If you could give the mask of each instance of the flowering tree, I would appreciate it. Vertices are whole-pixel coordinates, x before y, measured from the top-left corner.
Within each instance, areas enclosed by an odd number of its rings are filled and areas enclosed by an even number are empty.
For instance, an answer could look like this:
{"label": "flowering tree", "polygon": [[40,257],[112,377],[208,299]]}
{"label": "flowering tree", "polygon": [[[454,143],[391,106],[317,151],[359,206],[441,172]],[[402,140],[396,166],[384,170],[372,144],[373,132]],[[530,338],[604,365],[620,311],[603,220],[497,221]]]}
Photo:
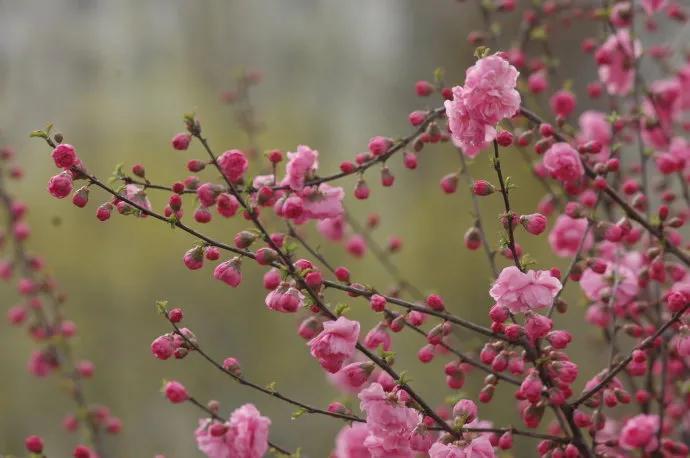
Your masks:
{"label": "flowering tree", "polygon": [[[100,195],[95,216],[102,222],[117,214],[158,221],[188,234],[195,243],[182,257],[190,271],[214,263],[212,277],[236,289],[242,282],[242,263],[254,262],[265,268],[266,311],[303,316],[297,332],[329,378],[360,402],[355,411],[336,401],[323,408],[264,385],[243,372],[237,358],[214,359],[193,331],[183,326],[183,309],[156,304],[169,329],[150,344],[155,359],[182,359],[194,353],[231,379],[298,408],[296,414],[321,415],[344,423],[334,442],[333,457],[490,457],[512,448],[514,435],[533,441],[534,455],[546,457],[688,457],[690,339],[687,310],[690,305],[690,256],[682,230],[690,214],[690,146],[682,133],[690,128],[684,120],[690,107],[690,65],[673,66],[673,48],[643,46],[635,28],[655,29],[657,21],[686,22],[685,10],[674,0],[617,1],[595,6],[567,0],[535,2],[538,6],[523,9],[520,37],[502,37],[500,21],[518,9],[515,0],[480,2],[485,28],[470,35],[477,59],[458,86],[447,85],[439,71],[432,82],[420,81],[414,86],[419,97],[440,99],[435,108],[423,108],[408,114],[412,132],[399,140],[377,135],[368,142],[368,151],[340,164],[339,172],[320,172],[317,150],[301,144],[288,153],[272,149],[262,157],[236,148],[217,153],[196,115],[184,115],[185,131],[172,137],[173,150],[202,150],[205,159],[190,159],[186,169],[195,174],[169,185],[151,182],[143,165],[133,165],[130,173],[120,166],[109,183],[99,178],[64,139],[49,128],[31,134],[46,141],[59,172],[48,181],[48,192],[59,200],[71,196],[74,206],[87,207],[92,190]],[[347,192],[337,184],[342,177],[357,176],[354,199],[369,199],[371,175],[378,167],[382,187],[394,186],[396,177],[388,166],[400,154],[407,169],[417,168],[417,154],[426,147],[457,151],[461,169],[440,179],[442,192],[455,194],[461,179],[468,183],[475,211],[475,224],[464,233],[467,250],[483,250],[495,278],[486,287],[487,325],[466,320],[445,306],[458,299],[420,293],[344,208]],[[200,451],[210,458],[256,458],[271,452],[285,455],[309,453],[308,444],[277,444],[271,440],[270,421],[251,404],[236,407],[228,417],[221,415],[218,403],[189,392],[181,381],[167,381],[162,389],[169,402],[194,404],[203,416],[194,434]],[[549,33],[564,24],[585,19],[601,25],[601,34],[582,43],[582,51],[597,61],[598,79],[586,87],[590,99],[607,98],[609,110],[576,110],[583,99],[568,88],[550,89],[558,80],[558,62],[549,47]],[[442,357],[448,390],[459,390],[468,376],[485,376],[481,390],[441,408],[429,404],[404,370],[396,366],[391,333],[421,339],[418,357],[423,363]],[[566,287],[582,291],[587,322],[601,329],[607,343],[608,364],[595,373],[583,373],[566,350],[579,342],[565,327],[555,328],[554,314],[576,314],[561,297]],[[345,242],[351,255],[361,256],[368,246],[401,286],[390,294],[351,273],[346,266],[334,266],[305,237],[302,227],[313,224],[327,241],[342,243],[346,231],[354,235]],[[514,203],[520,192],[500,163],[504,154],[521,155],[533,165],[533,178],[547,190],[543,200],[519,206],[535,208],[535,213],[517,214]],[[481,416],[476,403],[489,403],[498,389],[514,393],[522,426],[501,425]],[[259,76],[249,73],[226,99],[236,103],[238,118],[253,145],[259,127],[246,95]],[[520,247],[520,237],[540,236],[567,263],[564,269],[536,264]],[[381,321],[367,332],[332,296],[338,291],[347,293],[354,303],[366,303]],[[490,219],[480,216],[483,199],[499,199],[503,207],[498,219],[503,236],[495,245],[485,236]],[[243,218],[247,227],[228,241],[205,235],[202,224],[222,224],[225,218]],[[481,348],[459,347],[449,337],[461,327],[485,339]],[[639,65],[644,58],[657,62],[664,76],[648,82]],[[473,179],[471,164],[489,159],[494,173]],[[155,191],[170,195],[164,210],[154,209],[146,196]],[[14,238],[21,242],[21,218],[10,212]],[[75,451],[75,456],[105,456],[95,448]],[[35,437],[26,448],[40,454]],[[95,440],[101,423],[92,420]],[[401,241],[393,239],[388,249],[398,249]],[[257,175],[249,177],[250,157]],[[196,204],[190,219],[183,211]]]}

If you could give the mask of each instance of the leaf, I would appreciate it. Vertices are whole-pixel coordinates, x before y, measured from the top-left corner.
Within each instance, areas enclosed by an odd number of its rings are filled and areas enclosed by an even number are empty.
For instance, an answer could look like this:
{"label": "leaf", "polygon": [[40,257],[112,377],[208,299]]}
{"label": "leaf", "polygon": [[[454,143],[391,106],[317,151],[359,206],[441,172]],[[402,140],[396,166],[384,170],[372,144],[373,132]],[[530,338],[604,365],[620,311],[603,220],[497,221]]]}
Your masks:
{"label": "leaf", "polygon": [[294,420],[298,418],[307,413],[307,410],[303,408],[301,408],[294,411],[291,416],[291,419]]}
{"label": "leaf", "polygon": [[474,53],[474,57],[478,59],[484,58],[490,54],[491,49],[484,45],[476,47]]}
{"label": "leaf", "polygon": [[156,311],[160,314],[166,316],[167,316],[167,309],[168,301],[166,300],[159,300],[155,302]]}
{"label": "leaf", "polygon": [[445,69],[442,67],[437,67],[434,71],[433,76],[434,74],[434,79],[436,83],[440,84],[444,81],[445,73]]}
{"label": "leaf", "polygon": [[343,315],[350,310],[350,307],[346,304],[340,303],[336,305],[335,309],[335,313],[338,317]]}
{"label": "leaf", "polygon": [[275,393],[276,391],[277,382],[275,381],[273,381],[271,382],[265,386],[265,389],[272,393]]}

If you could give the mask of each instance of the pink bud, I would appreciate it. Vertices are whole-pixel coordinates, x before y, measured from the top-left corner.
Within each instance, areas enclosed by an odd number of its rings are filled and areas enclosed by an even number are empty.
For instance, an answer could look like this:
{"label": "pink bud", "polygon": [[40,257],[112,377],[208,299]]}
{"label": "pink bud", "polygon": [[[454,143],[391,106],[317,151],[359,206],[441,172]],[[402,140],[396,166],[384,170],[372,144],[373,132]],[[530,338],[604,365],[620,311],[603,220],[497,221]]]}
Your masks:
{"label": "pink bud", "polygon": [[73,184],[72,175],[67,172],[63,172],[59,174],[52,177],[49,181],[48,186],[48,190],[51,195],[59,199],[65,198],[67,196],[71,193],[73,188]]}
{"label": "pink bud", "polygon": [[523,215],[520,218],[520,222],[525,229],[531,234],[536,235],[540,235],[546,228],[547,222],[547,218],[543,215],[539,213],[533,213],[535,214]]}
{"label": "pink bud", "polygon": [[480,196],[486,196],[491,194],[495,192],[495,188],[492,184],[485,180],[475,180],[472,186],[472,191],[475,195]]}
{"label": "pink bud", "polygon": [[171,142],[174,149],[177,150],[186,150],[190,143],[191,139],[191,135],[188,133],[177,133],[173,138]]}
{"label": "pink bud", "polygon": [[186,388],[180,383],[176,381],[170,381],[166,383],[164,388],[164,392],[169,401],[173,403],[182,403],[188,399],[188,394]]}
{"label": "pink bud", "polygon": [[75,150],[73,146],[68,144],[58,144],[54,149],[51,155],[55,163],[58,168],[68,169],[75,165],[77,161],[77,156]]}

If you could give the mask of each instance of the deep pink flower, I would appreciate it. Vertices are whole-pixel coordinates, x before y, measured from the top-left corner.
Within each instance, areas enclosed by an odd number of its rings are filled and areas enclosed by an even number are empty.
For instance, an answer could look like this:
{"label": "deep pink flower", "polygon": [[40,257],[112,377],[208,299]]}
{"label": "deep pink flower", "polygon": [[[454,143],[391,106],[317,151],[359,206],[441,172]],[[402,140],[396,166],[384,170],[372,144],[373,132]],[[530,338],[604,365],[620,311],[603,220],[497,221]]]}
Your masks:
{"label": "deep pink flower", "polygon": [[306,177],[318,167],[318,151],[314,150],[304,145],[299,145],[296,152],[288,152],[288,161],[286,167],[286,175],[281,184],[289,186],[292,190],[299,191],[303,189]]}
{"label": "deep pink flower", "polygon": [[587,231],[588,223],[586,218],[574,219],[564,214],[558,217],[550,233],[548,238],[551,249],[557,255],[561,257],[573,257],[577,252],[582,243],[582,252],[585,253],[592,247],[593,241],[593,236],[591,231]]}
{"label": "deep pink flower", "polygon": [[154,356],[159,359],[163,360],[167,360],[172,356],[175,349],[174,339],[169,335],[163,335],[156,338],[151,344],[151,351]]}
{"label": "deep pink flower", "polygon": [[164,392],[169,401],[173,403],[182,403],[188,399],[188,394],[186,388],[180,383],[176,381],[170,381],[166,383],[164,388]]}
{"label": "deep pink flower", "polygon": [[658,448],[657,433],[661,424],[657,415],[647,415],[641,414],[627,420],[621,431],[619,442],[621,447],[627,450],[643,449],[647,452],[652,452]]}
{"label": "deep pink flower", "polygon": [[578,152],[567,143],[563,142],[559,142],[552,145],[546,152],[544,156],[543,163],[546,168],[553,177],[564,182],[572,182],[580,179],[584,174],[584,169],[579,156]]}
{"label": "deep pink flower", "polygon": [[191,142],[191,135],[188,133],[177,133],[170,142],[175,150],[186,150]]}
{"label": "deep pink flower", "polygon": [[575,96],[571,91],[567,90],[559,90],[550,98],[549,102],[552,110],[555,114],[559,116],[566,117],[570,115],[575,108],[576,104],[576,100]]}
{"label": "deep pink flower", "polygon": [[241,283],[242,277],[240,269],[241,262],[239,256],[217,265],[213,273],[213,277],[233,287],[237,287]]}
{"label": "deep pink flower", "polygon": [[530,233],[534,235],[539,235],[545,230],[547,223],[547,218],[543,215],[539,213],[533,213],[535,214],[522,215],[519,220],[523,227]]}
{"label": "deep pink flower", "polygon": [[54,149],[51,155],[54,161],[56,166],[60,168],[67,169],[71,167],[75,164],[77,160],[77,156],[75,150],[73,146],[68,144],[58,144]]}
{"label": "deep pink flower", "polygon": [[490,294],[497,304],[508,307],[514,313],[527,311],[533,309],[543,308],[551,305],[555,296],[562,287],[561,282],[547,271],[538,271],[530,270],[525,273],[521,272],[516,266],[510,266],[503,269],[490,290]]}
{"label": "deep pink flower", "polygon": [[73,187],[73,183],[72,176],[69,172],[62,172],[59,174],[54,176],[49,180],[48,185],[48,190],[51,195],[59,199],[67,197],[72,191]]}
{"label": "deep pink flower", "polygon": [[221,169],[223,174],[232,182],[237,182],[242,178],[248,167],[248,161],[245,155],[242,151],[235,149],[224,152],[217,160],[218,164]]}
{"label": "deep pink flower", "polygon": [[324,369],[331,373],[339,371],[342,366],[344,361],[350,358],[354,353],[360,330],[360,326],[359,322],[350,320],[342,316],[335,321],[328,321],[324,323],[322,332],[308,343],[311,350],[311,355],[316,358]]}
{"label": "deep pink flower", "polygon": [[304,295],[297,289],[291,286],[286,282],[282,282],[277,288],[269,292],[265,300],[265,303],[268,308],[272,310],[287,313],[292,313],[297,311],[304,303]]}

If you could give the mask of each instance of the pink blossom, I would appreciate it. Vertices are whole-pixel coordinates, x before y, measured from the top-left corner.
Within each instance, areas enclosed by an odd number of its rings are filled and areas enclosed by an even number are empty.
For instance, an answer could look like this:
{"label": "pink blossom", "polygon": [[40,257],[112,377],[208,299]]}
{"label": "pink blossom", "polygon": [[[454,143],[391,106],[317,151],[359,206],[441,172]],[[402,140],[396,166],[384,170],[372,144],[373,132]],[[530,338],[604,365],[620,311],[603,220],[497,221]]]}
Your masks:
{"label": "pink blossom", "polygon": [[636,59],[642,54],[641,43],[637,40],[633,42],[627,29],[621,29],[614,35],[610,35],[606,41],[597,51],[597,56],[599,63],[599,78],[606,86],[609,93],[613,95],[625,95],[629,93],[632,88],[634,80],[634,69],[632,59]]}
{"label": "pink blossom", "polygon": [[248,168],[248,161],[245,155],[242,151],[235,149],[226,151],[220,156],[217,158],[217,162],[224,176],[232,182],[236,182],[240,180]]}
{"label": "pink blossom", "polygon": [[[251,404],[246,404],[232,412],[229,422],[222,424],[213,422],[209,419],[201,420],[195,433],[198,449],[209,458],[262,458],[268,450],[268,431],[271,421],[266,417],[261,416],[259,411]],[[218,427],[220,434],[215,433],[211,430]]]}
{"label": "pink blossom", "polygon": [[51,374],[58,366],[57,362],[48,354],[42,351],[33,351],[27,365],[28,372],[37,377],[45,377]]}
{"label": "pink blossom", "polygon": [[559,116],[566,117],[570,115],[576,106],[576,100],[575,96],[571,91],[567,90],[559,90],[550,98],[549,102],[552,110],[555,114]]}
{"label": "pink blossom", "polygon": [[587,110],[581,114],[578,121],[580,130],[577,139],[580,144],[584,144],[588,142],[597,142],[601,147],[601,151],[597,154],[590,156],[596,161],[600,161],[608,158],[610,151],[610,146],[612,135],[612,129],[605,113],[593,110]]}
{"label": "pink blossom", "polygon": [[658,448],[657,433],[661,424],[657,415],[647,415],[641,414],[627,420],[621,431],[619,442],[622,448],[629,450],[642,449],[647,452],[652,452]]}
{"label": "pink blossom", "polygon": [[166,383],[164,388],[164,392],[169,401],[173,403],[182,403],[188,399],[188,394],[186,388],[180,383],[176,381],[170,381]]}
{"label": "pink blossom", "polygon": [[337,216],[339,217],[328,218],[319,220],[317,224],[317,228],[321,235],[327,239],[333,241],[341,241],[344,235],[345,223],[343,216]]}
{"label": "pink blossom", "polygon": [[354,423],[351,425],[345,425],[339,432],[336,438],[336,447],[334,453],[334,458],[371,458],[368,448],[363,444],[369,433],[367,425],[363,423]]}
{"label": "pink blossom", "polygon": [[73,183],[72,176],[69,172],[62,172],[59,174],[54,176],[49,180],[48,185],[48,190],[51,195],[59,199],[67,197],[72,191],[73,187]]}
{"label": "pink blossom", "polygon": [[268,293],[265,303],[268,308],[272,310],[287,313],[295,312],[304,304],[304,295],[298,290],[290,285],[286,282],[282,282],[277,288]]}
{"label": "pink blossom", "polygon": [[[151,204],[144,189],[134,184],[127,184],[122,193],[127,199],[131,201],[135,204],[147,210],[151,210]],[[147,216],[143,212],[140,216]]]}
{"label": "pink blossom", "polygon": [[323,324],[324,330],[308,343],[312,356],[318,359],[322,367],[330,373],[336,373],[342,366],[344,361],[351,357],[354,353],[360,330],[360,326],[359,322],[350,320],[342,316],[335,321],[328,321]]}
{"label": "pink blossom", "polygon": [[303,201],[303,213],[306,218],[321,220],[331,218],[337,218],[343,214],[343,208],[342,203],[345,193],[341,187],[335,187],[331,186],[326,183],[322,183],[316,188],[313,187],[304,189],[301,194]]}
{"label": "pink blossom", "polygon": [[495,54],[480,59],[466,71],[465,85],[462,91],[461,101],[473,119],[485,124],[494,125],[504,118],[512,117],[519,110],[521,99],[516,89],[517,79],[520,72],[505,59]]}
{"label": "pink blossom", "polygon": [[575,256],[582,244],[582,252],[585,253],[593,246],[593,236],[591,232],[587,230],[588,226],[588,222],[586,218],[574,219],[564,214],[558,217],[550,233],[548,238],[550,246],[554,253],[561,257],[570,257]]}
{"label": "pink blossom", "polygon": [[185,253],[183,257],[183,261],[186,267],[191,270],[195,270],[200,269],[203,265],[203,249],[198,246],[189,250]]}
{"label": "pink blossom", "polygon": [[615,289],[617,302],[624,303],[629,301],[636,297],[639,290],[636,271],[621,263],[616,263],[609,261],[606,268],[605,272],[601,275],[594,272],[590,269],[586,269],[583,273],[579,283],[581,288],[587,297],[591,300],[601,300],[604,294],[612,291],[613,282],[609,280],[615,275],[619,279]]}
{"label": "pink blossom", "polygon": [[240,283],[242,279],[240,268],[241,262],[239,256],[217,265],[213,273],[213,277],[233,287],[237,287]]}
{"label": "pink blossom", "polygon": [[461,149],[465,155],[471,158],[476,157],[482,148],[496,137],[496,131],[494,127],[483,122],[472,118],[469,112],[462,101],[463,88],[459,86],[453,88],[454,99],[445,101],[444,104],[448,118],[448,125],[452,135],[453,143]]}
{"label": "pink blossom", "polygon": [[371,362],[354,362],[343,367],[336,373],[340,382],[345,383],[348,388],[352,390],[356,390],[366,383],[374,369],[374,364]]}
{"label": "pink blossom", "polygon": [[396,394],[387,394],[379,383],[372,383],[369,387],[359,393],[360,407],[366,414],[366,419],[370,434],[365,440],[365,444],[371,453],[373,457],[411,457],[415,454],[411,448],[411,440],[414,430],[421,420],[421,415],[414,409],[405,406],[399,399]]}
{"label": "pink blossom", "polygon": [[151,351],[154,356],[159,359],[163,360],[167,360],[172,356],[175,349],[174,339],[169,335],[164,335],[156,338],[151,344]]}
{"label": "pink blossom", "polygon": [[318,151],[314,150],[304,145],[299,145],[296,152],[288,152],[288,161],[286,167],[286,175],[281,184],[289,186],[292,190],[299,191],[303,189],[306,177],[318,167]]}
{"label": "pink blossom", "polygon": [[67,169],[71,167],[75,164],[77,160],[77,156],[75,150],[73,146],[68,144],[58,144],[54,149],[51,155],[57,167]]}
{"label": "pink blossom", "polygon": [[561,282],[547,271],[538,271],[530,270],[525,273],[521,272],[516,266],[510,266],[503,269],[490,290],[490,294],[497,304],[508,307],[514,313],[526,311],[532,309],[543,308],[551,305],[555,296],[562,287]]}
{"label": "pink blossom", "polygon": [[550,174],[555,178],[564,182],[572,182],[580,179],[584,174],[584,169],[579,156],[578,152],[567,143],[563,142],[559,142],[552,145],[546,152],[544,156],[543,163]]}
{"label": "pink blossom", "polygon": [[445,444],[438,442],[433,445],[429,451],[429,458],[494,458],[495,454],[494,449],[489,440],[485,435],[480,435],[464,446],[460,446],[452,444]]}

